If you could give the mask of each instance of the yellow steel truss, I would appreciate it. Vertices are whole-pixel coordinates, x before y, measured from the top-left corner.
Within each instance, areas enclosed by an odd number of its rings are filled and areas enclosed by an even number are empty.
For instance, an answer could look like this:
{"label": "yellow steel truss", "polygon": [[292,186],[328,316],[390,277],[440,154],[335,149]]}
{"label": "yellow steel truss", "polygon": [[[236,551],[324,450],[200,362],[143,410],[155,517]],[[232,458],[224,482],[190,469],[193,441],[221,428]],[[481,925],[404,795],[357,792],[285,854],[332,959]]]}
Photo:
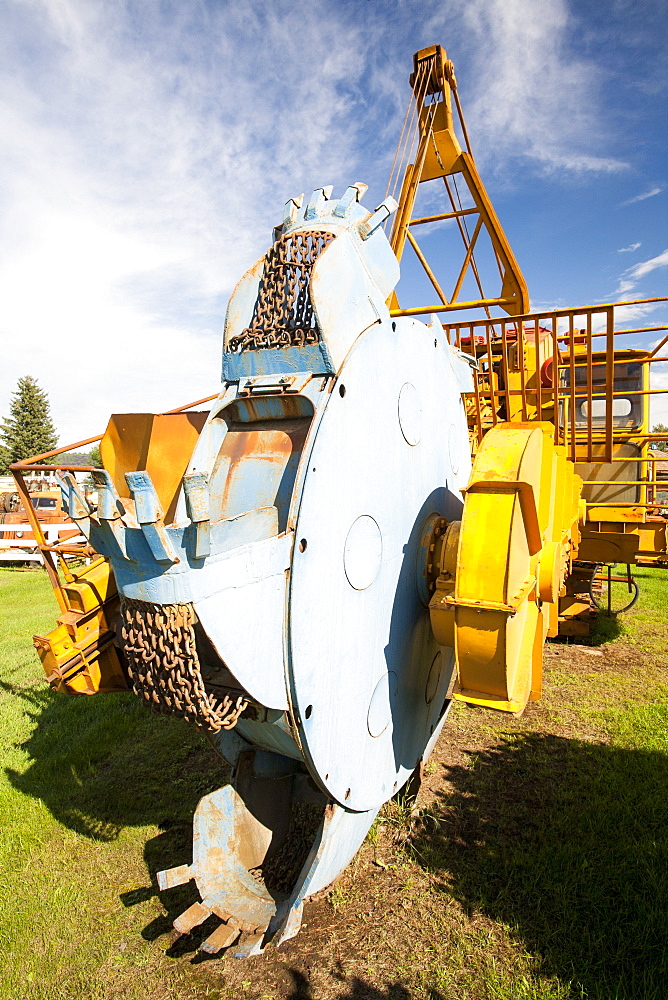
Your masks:
{"label": "yellow steel truss", "polygon": [[[442,46],[436,45],[419,51],[414,57],[414,71],[410,80],[413,92],[388,186],[388,193],[395,194],[399,179],[403,175],[398,209],[391,237],[391,246],[400,261],[407,242],[412,248],[440,301],[426,308],[401,308],[395,294],[390,301],[392,316],[411,315],[427,312],[442,313],[463,308],[500,308],[512,315],[525,313],[530,308],[526,283],[476,168],[459,99],[453,65]],[[434,268],[429,263],[413,232],[416,227],[450,220],[455,220],[463,242],[464,256],[452,292],[446,294]],[[475,249],[483,232],[487,234],[491,242],[500,284],[497,294],[490,297],[485,294],[475,256]],[[419,186],[430,181],[442,181],[449,206],[447,211],[414,218],[413,212]],[[460,296],[467,274],[472,274],[479,292],[479,299],[461,300]],[[474,205],[465,208],[457,182],[461,180]],[[455,128],[453,105],[456,111],[465,149],[461,146]],[[468,220],[475,220],[473,232],[468,231]]]}

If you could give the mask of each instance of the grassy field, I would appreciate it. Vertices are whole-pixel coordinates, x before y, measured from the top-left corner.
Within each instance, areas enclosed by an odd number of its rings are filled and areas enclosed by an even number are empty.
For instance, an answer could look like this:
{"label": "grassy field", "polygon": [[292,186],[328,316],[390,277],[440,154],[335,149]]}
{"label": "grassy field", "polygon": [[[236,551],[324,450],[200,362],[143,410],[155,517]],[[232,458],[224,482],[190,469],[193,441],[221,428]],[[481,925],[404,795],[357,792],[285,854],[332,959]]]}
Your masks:
{"label": "grassy field", "polygon": [[0,636],[0,737],[2,744],[0,867],[0,995],[4,998],[74,998],[171,996],[207,996],[192,982],[190,992],[180,990],[181,975],[153,944],[152,933],[170,927],[155,895],[153,875],[178,856],[189,862],[191,815],[200,796],[225,782],[223,768],[196,731],[177,720],[151,716],[132,694],[77,699],[52,693],[46,685],[30,638],[53,627],[57,607],[42,572],[0,571],[0,576],[1,631]]}
{"label": "grassy field", "polygon": [[[241,964],[228,956],[203,962],[196,955],[197,937],[170,946],[170,920],[194,898],[192,886],[158,896],[155,871],[190,861],[192,812],[201,795],[225,782],[225,768],[196,731],[177,720],[151,716],[131,694],[77,699],[53,694],[46,685],[30,638],[54,625],[56,606],[42,572],[0,570],[0,746],[0,996],[9,1000],[166,1000],[264,998],[295,1000],[664,1000],[668,995],[668,676],[668,571],[638,570],[643,595],[611,642],[589,647],[555,642],[546,649],[546,696],[519,719],[457,706],[430,763],[417,805],[396,799],[386,807],[352,866],[324,899],[308,904],[302,934],[279,950]],[[609,637],[611,630],[602,626],[593,642]]]}

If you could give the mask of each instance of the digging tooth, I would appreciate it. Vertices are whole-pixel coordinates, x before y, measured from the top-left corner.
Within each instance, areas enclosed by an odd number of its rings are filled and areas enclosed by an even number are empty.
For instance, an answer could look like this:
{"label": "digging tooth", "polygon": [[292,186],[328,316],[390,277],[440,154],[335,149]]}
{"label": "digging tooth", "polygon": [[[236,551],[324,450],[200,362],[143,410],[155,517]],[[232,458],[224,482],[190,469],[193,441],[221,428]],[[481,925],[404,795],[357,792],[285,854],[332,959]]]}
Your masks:
{"label": "digging tooth", "polygon": [[214,930],[212,934],[201,943],[200,950],[209,954],[215,954],[223,949],[232,945],[237,939],[241,933],[241,929],[235,924],[230,922],[221,924]]}

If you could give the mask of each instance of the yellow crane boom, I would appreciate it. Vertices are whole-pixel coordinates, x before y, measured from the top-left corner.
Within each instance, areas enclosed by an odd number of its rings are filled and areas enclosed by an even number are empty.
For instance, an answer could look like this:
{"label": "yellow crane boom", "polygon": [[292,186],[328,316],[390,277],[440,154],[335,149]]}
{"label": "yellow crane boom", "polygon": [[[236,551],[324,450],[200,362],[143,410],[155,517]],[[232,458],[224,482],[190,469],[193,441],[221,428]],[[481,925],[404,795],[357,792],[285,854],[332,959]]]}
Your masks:
{"label": "yellow crane boom", "polygon": [[[497,307],[512,315],[523,314],[529,310],[529,298],[525,280],[478,172],[471,150],[458,92],[453,65],[440,44],[418,51],[414,57],[414,71],[410,78],[414,99],[407,112],[388,187],[395,189],[403,169],[399,206],[390,241],[397,258],[401,260],[407,242],[412,247],[440,301],[426,307],[401,308],[395,294],[391,303],[392,315],[417,315],[427,313],[444,313],[463,308]],[[455,221],[464,246],[464,257],[451,292],[446,293],[434,269],[429,263],[413,232],[418,226]],[[485,295],[475,256],[476,247],[485,234],[491,243],[498,271],[499,287],[496,296]],[[449,205],[448,211],[412,217],[420,185],[442,180]],[[472,275],[480,298],[464,300],[460,297],[468,273]],[[461,146],[455,127],[453,104],[456,111],[465,148]],[[469,233],[468,222],[474,222],[473,232]],[[414,152],[411,163],[403,163]]]}

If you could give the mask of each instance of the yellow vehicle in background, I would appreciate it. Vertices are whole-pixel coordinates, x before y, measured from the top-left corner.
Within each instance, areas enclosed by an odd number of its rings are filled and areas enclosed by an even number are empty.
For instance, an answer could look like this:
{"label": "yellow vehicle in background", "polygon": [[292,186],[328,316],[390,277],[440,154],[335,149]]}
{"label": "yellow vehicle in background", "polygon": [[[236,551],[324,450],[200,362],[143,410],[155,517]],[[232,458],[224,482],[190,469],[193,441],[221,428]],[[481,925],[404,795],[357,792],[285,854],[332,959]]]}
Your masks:
{"label": "yellow vehicle in background", "polygon": [[9,509],[0,513],[0,562],[11,563],[43,563],[43,557],[40,551],[38,539],[34,532],[33,519],[38,521],[42,535],[51,542],[71,543],[74,538],[83,541],[78,528],[63,509],[61,490],[57,488],[33,491],[28,494],[28,501],[27,509],[17,494],[9,494]]}

